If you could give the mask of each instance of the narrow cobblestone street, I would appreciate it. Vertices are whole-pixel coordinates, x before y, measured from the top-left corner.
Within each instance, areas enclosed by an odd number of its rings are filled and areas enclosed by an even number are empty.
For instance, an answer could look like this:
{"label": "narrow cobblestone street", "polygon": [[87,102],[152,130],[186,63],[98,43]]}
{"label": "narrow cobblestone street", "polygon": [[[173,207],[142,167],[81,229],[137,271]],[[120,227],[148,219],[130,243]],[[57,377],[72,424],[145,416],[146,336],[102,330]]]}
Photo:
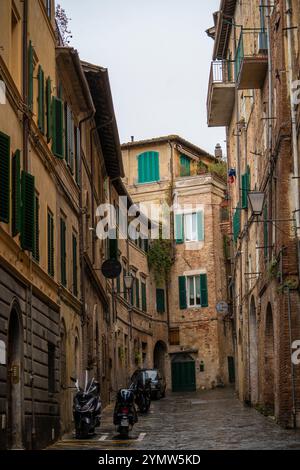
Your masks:
{"label": "narrow cobblestone street", "polygon": [[122,441],[117,436],[111,419],[113,407],[111,405],[104,410],[102,424],[94,439],[82,441],[76,441],[72,435],[67,436],[50,449],[87,449],[110,450],[114,449],[149,450],[245,450],[249,449],[266,450],[300,449],[300,432],[281,429],[272,418],[266,418],[253,409],[244,406],[235,397],[231,388],[210,391],[181,394],[169,393],[165,399],[152,402],[150,414],[146,416],[140,416],[138,424],[134,428],[130,440]]}

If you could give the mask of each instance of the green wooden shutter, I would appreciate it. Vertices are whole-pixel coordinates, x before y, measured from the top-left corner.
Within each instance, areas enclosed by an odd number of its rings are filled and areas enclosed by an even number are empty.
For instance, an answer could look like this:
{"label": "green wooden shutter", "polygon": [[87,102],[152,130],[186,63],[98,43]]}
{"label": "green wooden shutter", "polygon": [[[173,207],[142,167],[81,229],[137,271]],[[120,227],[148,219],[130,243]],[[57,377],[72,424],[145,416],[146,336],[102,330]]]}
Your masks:
{"label": "green wooden shutter", "polygon": [[52,96],[52,151],[54,155],[58,158],[63,159],[64,157],[64,149],[63,126],[63,102],[58,98]]}
{"label": "green wooden shutter", "polygon": [[40,259],[39,242],[39,198],[37,194],[35,194],[34,215],[34,242],[33,257],[38,263]]}
{"label": "green wooden shutter", "polygon": [[61,282],[63,286],[66,286],[67,282],[66,269],[66,225],[65,220],[61,218],[60,223],[60,247],[61,275]]}
{"label": "green wooden shutter", "polygon": [[135,284],[136,290],[136,305],[138,309],[140,306],[140,292],[139,279],[136,278],[136,286]]}
{"label": "green wooden shutter", "polygon": [[263,218],[263,225],[264,243],[264,256],[266,260],[268,256],[268,254],[269,234],[268,233],[268,206],[266,203],[264,207]]}
{"label": "green wooden shutter", "polygon": [[142,309],[145,313],[147,311],[147,307],[146,290],[146,283],[142,282],[141,284],[142,296]]}
{"label": "green wooden shutter", "polygon": [[74,167],[75,147],[75,128],[73,116],[71,113],[70,123],[70,127],[69,130],[70,136],[69,140],[70,142],[69,161],[70,169],[73,175],[74,173]]}
{"label": "green wooden shutter", "polygon": [[156,308],[158,313],[164,313],[165,311],[165,293],[164,289],[156,289]]}
{"label": "green wooden shutter", "polygon": [[203,211],[197,213],[197,227],[198,241],[203,241],[204,239],[204,215]]}
{"label": "green wooden shutter", "polygon": [[142,154],[138,156],[138,183],[143,183],[145,179],[144,172],[144,154]]}
{"label": "green wooden shutter", "polygon": [[45,89],[44,78],[44,74],[43,70],[41,66],[39,66],[38,69],[38,126],[40,131],[44,134],[45,130]]}
{"label": "green wooden shutter", "polygon": [[234,242],[236,243],[238,239],[240,231],[240,223],[241,216],[240,205],[238,202],[238,204],[233,217],[233,234]]}
{"label": "green wooden shutter", "polygon": [[184,229],[183,218],[183,214],[176,214],[175,217],[175,239],[177,244],[182,244],[184,241]]}
{"label": "green wooden shutter", "polygon": [[9,223],[10,201],[10,137],[5,134],[0,132],[0,221],[7,223]]}
{"label": "green wooden shutter", "polygon": [[21,224],[21,190],[20,155],[20,150],[17,150],[13,156],[12,161],[12,236],[14,237],[20,232]]}
{"label": "green wooden shutter", "polygon": [[33,108],[33,75],[34,71],[33,56],[33,48],[32,43],[33,42],[29,41],[28,58],[28,106],[32,112]]}
{"label": "green wooden shutter", "polygon": [[184,177],[186,176],[190,176],[190,159],[183,155],[181,155],[180,158],[180,176]]}
{"label": "green wooden shutter", "polygon": [[54,222],[52,214],[48,211],[47,230],[47,236],[48,256],[48,274],[53,277],[54,277]]}
{"label": "green wooden shutter", "polygon": [[133,281],[132,289],[131,287],[130,294],[130,301],[132,306],[134,305],[135,291],[134,293],[136,280],[135,278]]}
{"label": "green wooden shutter", "polygon": [[75,234],[74,233],[72,237],[73,257],[73,292],[74,296],[77,296],[78,294],[78,290],[77,271],[77,238]]}
{"label": "green wooden shutter", "polygon": [[186,309],[187,307],[186,285],[186,277],[184,276],[179,276],[178,280],[179,282],[179,299],[180,309]]}
{"label": "green wooden shutter", "polygon": [[35,199],[34,177],[30,174],[22,170],[21,181],[21,242],[21,246],[23,250],[27,250],[33,252],[34,246],[34,211]]}
{"label": "green wooden shutter", "polygon": [[201,307],[208,307],[208,294],[207,279],[207,275],[205,274],[201,274],[200,277],[200,284],[201,302]]}
{"label": "green wooden shutter", "polygon": [[47,137],[47,142],[49,143],[51,139],[52,135],[52,124],[51,105],[51,79],[52,78],[48,77],[46,83],[46,107],[47,123],[47,127],[46,131]]}
{"label": "green wooden shutter", "polygon": [[120,283],[120,274],[116,279],[117,294],[118,292],[119,294],[121,290]]}
{"label": "green wooden shutter", "polygon": [[109,259],[119,260],[118,259],[118,239],[116,238],[109,238]]}
{"label": "green wooden shutter", "polygon": [[76,151],[75,170],[75,179],[77,184],[79,185],[80,183],[80,168],[81,148],[81,141],[80,130],[78,126],[76,129]]}
{"label": "green wooden shutter", "polygon": [[71,109],[66,103],[65,108],[65,158],[72,172],[74,172],[74,146],[75,142],[74,129],[74,122]]}

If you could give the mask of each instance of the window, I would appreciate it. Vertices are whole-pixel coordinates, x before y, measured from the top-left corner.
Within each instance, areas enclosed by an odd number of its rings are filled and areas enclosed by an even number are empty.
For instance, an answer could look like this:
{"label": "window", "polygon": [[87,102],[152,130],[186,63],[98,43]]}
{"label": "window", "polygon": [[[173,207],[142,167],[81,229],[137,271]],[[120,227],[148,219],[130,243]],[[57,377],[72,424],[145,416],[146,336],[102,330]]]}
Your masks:
{"label": "window", "polygon": [[65,106],[65,158],[68,165],[72,173],[74,173],[74,167],[75,147],[75,132],[74,121],[71,109],[66,103]]}
{"label": "window", "polygon": [[66,262],[66,223],[64,218],[60,218],[60,255],[61,275],[61,282],[64,287],[66,287],[67,283]]}
{"label": "window", "polygon": [[52,107],[51,111],[52,115],[52,151],[54,155],[58,158],[63,159],[64,157],[64,142],[63,119],[63,103],[60,99],[56,97],[52,97]]}
{"label": "window", "polygon": [[140,287],[139,280],[137,277],[135,280],[136,297],[136,307],[139,308],[140,308]]}
{"label": "window", "polygon": [[33,52],[33,48],[31,40],[29,43],[28,56],[28,105],[30,110],[33,111],[33,81],[34,69]]}
{"label": "window", "polygon": [[10,53],[11,61],[11,73],[18,88],[20,87],[21,81],[20,72],[19,59],[19,55],[21,48],[21,30],[20,26],[21,26],[20,18],[17,12],[13,8],[11,11],[11,55]]}
{"label": "window", "polygon": [[248,207],[248,193],[250,189],[250,169],[248,165],[246,173],[242,174],[241,179],[242,177],[242,207],[243,209],[247,209]]}
{"label": "window", "polygon": [[53,215],[48,209],[47,220],[47,243],[48,251],[47,249],[48,255],[48,274],[53,277],[54,277],[54,224]]}
{"label": "window", "polygon": [[180,157],[180,176],[184,177],[186,176],[190,176],[190,159],[187,157],[183,155],[181,156]]}
{"label": "window", "polygon": [[198,275],[184,276],[180,276],[178,280],[179,280],[179,301],[180,309],[183,309],[197,307],[208,307],[208,299],[207,274],[196,274]]}
{"label": "window", "polygon": [[30,174],[22,170],[21,179],[21,236],[20,238],[21,242],[21,246],[23,250],[27,250],[33,252],[34,246],[34,217],[35,195],[34,177]]}
{"label": "window", "polygon": [[148,151],[150,152],[145,152],[141,154],[137,157],[138,161],[138,183],[146,183],[150,182],[159,181],[160,178],[159,173],[159,153],[154,151]]}
{"label": "window", "polygon": [[34,207],[34,242],[33,257],[36,262],[39,262],[40,258],[39,245],[39,230],[40,232],[39,225],[39,196],[36,192],[35,194]]}
{"label": "window", "polygon": [[77,298],[78,292],[78,285],[77,266],[77,237],[73,232],[72,238],[72,242],[73,262],[73,293]]}
{"label": "window", "polygon": [[180,336],[179,329],[178,327],[176,328],[171,328],[169,331],[169,341],[170,345],[179,345],[180,343]]}
{"label": "window", "polygon": [[0,221],[2,222],[9,223],[10,201],[10,141],[10,137],[5,134],[0,132]]}
{"label": "window", "polygon": [[158,313],[164,313],[165,311],[165,293],[164,289],[156,289],[156,308]]}
{"label": "window", "polygon": [[21,216],[20,212],[21,208],[21,185],[20,162],[20,150],[17,150],[13,156],[12,161],[12,190],[11,194],[12,200],[12,236],[14,237],[20,233],[20,228]]}
{"label": "window", "polygon": [[44,134],[45,130],[45,85],[44,72],[41,66],[39,66],[38,69],[38,127],[40,131]]}
{"label": "window", "polygon": [[52,4],[51,6],[52,0],[45,0],[45,5],[48,18],[51,19],[52,11]]}
{"label": "window", "polygon": [[176,243],[179,244],[185,242],[200,241],[204,241],[204,215],[203,211],[186,214],[176,214],[175,221],[175,233]]}
{"label": "window", "polygon": [[48,392],[51,393],[55,393],[55,345],[52,343],[48,342]]}
{"label": "window", "polygon": [[141,284],[142,301],[142,309],[145,313],[147,311],[147,307],[146,290],[146,282],[144,281],[142,281]]}

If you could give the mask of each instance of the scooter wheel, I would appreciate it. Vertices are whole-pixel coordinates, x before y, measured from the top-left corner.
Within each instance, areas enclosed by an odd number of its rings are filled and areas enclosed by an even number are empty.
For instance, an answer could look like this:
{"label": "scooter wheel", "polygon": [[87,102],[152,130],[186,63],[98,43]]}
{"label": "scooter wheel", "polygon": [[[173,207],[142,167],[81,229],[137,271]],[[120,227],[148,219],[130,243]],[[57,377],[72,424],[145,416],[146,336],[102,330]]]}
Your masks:
{"label": "scooter wheel", "polygon": [[120,427],[119,429],[119,433],[121,437],[126,438],[128,438],[129,434],[129,430],[128,427]]}

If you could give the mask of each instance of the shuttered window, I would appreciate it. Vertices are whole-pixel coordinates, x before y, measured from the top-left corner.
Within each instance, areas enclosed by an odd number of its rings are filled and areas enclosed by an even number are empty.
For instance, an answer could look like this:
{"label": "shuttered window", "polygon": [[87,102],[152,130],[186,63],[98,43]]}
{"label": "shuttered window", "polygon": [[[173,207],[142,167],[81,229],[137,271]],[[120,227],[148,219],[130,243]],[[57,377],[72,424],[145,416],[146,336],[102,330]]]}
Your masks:
{"label": "shuttered window", "polygon": [[239,236],[241,223],[241,212],[239,202],[233,216],[233,237],[235,244],[237,241]]}
{"label": "shuttered window", "polygon": [[0,221],[7,223],[9,223],[10,201],[10,141],[10,137],[5,134],[0,132]]}
{"label": "shuttered window", "polygon": [[142,309],[145,313],[147,311],[147,307],[146,290],[146,284],[145,282],[141,282],[141,286],[142,300]]}
{"label": "shuttered window", "polygon": [[12,161],[12,234],[14,238],[18,234],[19,234],[21,226],[21,184],[20,161],[20,150],[17,150],[13,156]]}
{"label": "shuttered window", "polygon": [[181,276],[178,278],[179,282],[179,301],[180,309],[186,309],[187,307],[186,287],[186,280],[185,276]]}
{"label": "shuttered window", "polygon": [[44,134],[45,130],[45,87],[44,72],[41,66],[39,66],[38,69],[38,127],[40,131]]}
{"label": "shuttered window", "polygon": [[185,309],[189,307],[208,307],[208,299],[207,274],[199,274],[201,275],[189,276],[179,276],[179,299],[180,309]]}
{"label": "shuttered window", "polygon": [[78,280],[77,265],[78,267],[77,260],[77,237],[73,232],[72,238],[72,242],[73,262],[73,293],[77,298],[78,292]]}
{"label": "shuttered window", "polygon": [[203,210],[202,211],[189,214],[176,214],[175,219],[175,238],[177,244],[182,244],[183,242],[200,241],[204,241],[204,215]]}
{"label": "shuttered window", "polygon": [[27,250],[33,253],[34,247],[34,214],[35,196],[34,177],[30,174],[22,170],[21,179],[21,235],[20,239],[21,241],[21,246],[23,250]]}
{"label": "shuttered window", "polygon": [[268,206],[269,205],[265,204],[263,214],[263,226],[264,244],[264,258],[266,259],[268,258],[268,254],[269,236],[268,217]]}
{"label": "shuttered window", "polygon": [[47,137],[47,142],[49,143],[51,139],[52,135],[52,124],[51,105],[51,99],[52,101],[51,94],[51,81],[50,77],[48,77],[46,83],[46,107],[47,127],[46,131]]}
{"label": "shuttered window", "polygon": [[60,255],[61,275],[61,282],[64,287],[66,287],[67,283],[66,261],[66,223],[63,217],[60,220]]}
{"label": "shuttered window", "polygon": [[250,189],[250,169],[248,165],[247,171],[246,173],[242,175],[242,207],[243,209],[247,209],[248,207],[248,193]]}
{"label": "shuttered window", "polygon": [[37,193],[35,193],[34,206],[34,242],[33,257],[38,263],[40,259],[39,240],[39,230],[40,232],[39,223],[39,209],[40,211],[39,202],[39,197]]}
{"label": "shuttered window", "polygon": [[141,154],[137,157],[138,159],[138,183],[146,183],[154,181],[160,181],[159,168],[159,153],[154,151],[148,151],[150,152],[145,152]]}
{"label": "shuttered window", "polygon": [[65,158],[67,163],[70,168],[72,173],[74,172],[74,165],[75,149],[74,122],[71,109],[66,103],[65,108]]}
{"label": "shuttered window", "polygon": [[169,331],[169,341],[170,345],[179,345],[180,343],[180,334],[178,326],[177,328],[171,328]]}
{"label": "shuttered window", "polygon": [[54,155],[58,158],[63,159],[64,157],[64,149],[63,126],[63,102],[58,98],[52,96],[52,112],[51,110],[52,116],[52,151]]}
{"label": "shuttered window", "polygon": [[54,277],[54,221],[52,213],[48,210],[47,219],[47,243],[48,251],[47,249],[48,259],[48,274],[53,277]]}
{"label": "shuttered window", "polygon": [[184,177],[186,176],[190,176],[190,159],[187,157],[183,155],[181,155],[180,158],[180,176]]}
{"label": "shuttered window", "polygon": [[29,41],[28,56],[28,106],[31,111],[33,110],[33,75],[34,71],[33,54],[33,48],[32,43],[33,42]]}
{"label": "shuttered window", "polygon": [[140,308],[140,286],[139,279],[136,278],[135,289],[136,287],[136,307],[139,308]]}
{"label": "shuttered window", "polygon": [[108,239],[109,253],[109,259],[119,260],[118,259],[119,254],[118,251],[118,239],[116,238],[110,238]]}
{"label": "shuttered window", "polygon": [[75,168],[75,179],[77,184],[79,185],[80,183],[80,168],[81,148],[81,139],[80,130],[77,126],[76,131],[76,145]]}
{"label": "shuttered window", "polygon": [[130,302],[133,307],[135,304],[135,289],[136,279],[134,278],[131,290],[130,291]]}
{"label": "shuttered window", "polygon": [[158,313],[164,313],[165,311],[165,290],[163,289],[156,289],[156,309]]}

